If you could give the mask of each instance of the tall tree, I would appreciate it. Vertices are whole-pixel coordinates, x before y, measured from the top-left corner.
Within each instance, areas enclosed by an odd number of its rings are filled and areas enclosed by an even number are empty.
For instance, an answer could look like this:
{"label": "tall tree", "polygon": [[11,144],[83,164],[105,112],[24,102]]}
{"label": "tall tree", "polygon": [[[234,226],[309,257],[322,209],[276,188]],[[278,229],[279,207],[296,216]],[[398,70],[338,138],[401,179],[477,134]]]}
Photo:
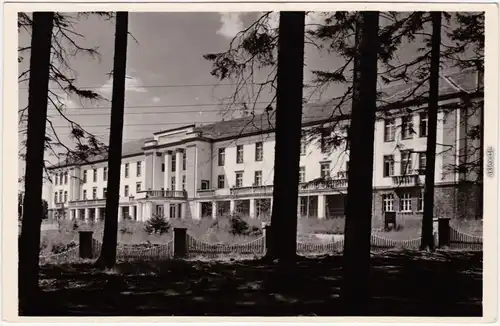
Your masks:
{"label": "tall tree", "polygon": [[109,143],[107,191],[105,213],[105,221],[103,237],[103,243],[100,256],[96,263],[98,266],[106,268],[113,268],[116,262],[116,250],[117,242],[120,180],[120,172],[122,152],[123,129],[125,94],[126,69],[128,26],[128,12],[118,12],[116,16],[116,26],[114,56],[112,101],[111,112],[111,123]]}
{"label": "tall tree", "polygon": [[304,34],[305,12],[280,12],[278,45],[277,84],[277,96],[275,142],[273,205],[271,219],[271,236],[267,254],[268,258],[276,258],[282,261],[293,261],[296,256],[298,183],[299,179],[300,146],[301,136],[302,114],[303,70],[304,62]]}
{"label": "tall tree", "polygon": [[33,17],[31,46],[32,52],[37,54],[30,57],[30,68],[28,106],[28,120],[26,160],[26,170],[23,219],[22,218],[21,234],[19,240],[19,262],[18,275],[19,315],[31,315],[35,311],[39,288],[38,280],[41,217],[44,212],[40,203],[42,195],[42,186],[44,154],[44,142],[48,100],[47,99],[49,84],[49,67],[51,51],[51,44],[54,12],[34,12]]}
{"label": "tall tree", "polygon": [[380,44],[379,39],[379,13],[366,11],[358,14],[356,25],[356,47],[354,57],[354,72],[351,122],[348,132],[349,152],[348,189],[346,205],[345,239],[343,257],[343,272],[341,294],[346,315],[363,315],[369,306],[370,239],[371,235],[373,166],[375,121],[377,108],[377,61]]}
{"label": "tall tree", "polygon": [[441,34],[441,23],[442,15],[440,11],[431,13],[432,25],[431,52],[429,86],[428,119],[428,130],[426,152],[427,163],[425,173],[424,202],[424,207],[421,236],[422,234],[421,250],[434,250],[433,231],[434,192],[435,180],[435,166],[436,148],[437,126],[437,120],[439,105],[439,82]]}

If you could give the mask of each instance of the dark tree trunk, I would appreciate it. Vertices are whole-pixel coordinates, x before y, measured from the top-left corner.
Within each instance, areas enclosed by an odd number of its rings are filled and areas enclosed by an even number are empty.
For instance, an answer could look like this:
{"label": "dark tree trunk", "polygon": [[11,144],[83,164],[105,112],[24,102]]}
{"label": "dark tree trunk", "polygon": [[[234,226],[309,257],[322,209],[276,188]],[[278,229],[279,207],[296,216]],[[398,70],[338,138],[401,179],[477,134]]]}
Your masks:
{"label": "dark tree trunk", "polygon": [[118,224],[119,194],[120,184],[120,176],[122,149],[123,130],[125,91],[128,26],[128,12],[118,12],[116,18],[116,27],[114,57],[113,80],[111,121],[108,162],[108,174],[104,229],[102,250],[99,258],[96,264],[101,267],[108,268],[113,268],[116,262],[116,255]]}
{"label": "dark tree trunk", "polygon": [[266,258],[277,259],[281,261],[293,261],[296,256],[297,209],[299,174],[300,148],[301,134],[303,79],[305,12],[280,12],[278,51],[277,91],[275,154],[273,202],[271,221],[271,235]]}
{"label": "dark tree trunk", "polygon": [[38,283],[41,217],[43,213],[43,208],[41,204],[44,157],[44,144],[47,113],[51,43],[54,14],[53,12],[34,12],[33,16],[30,65],[30,71],[28,103],[28,118],[26,164],[25,187],[21,233],[19,240],[18,292],[19,300],[19,315],[32,315],[37,307],[36,301],[38,294]]}
{"label": "dark tree trunk", "polygon": [[427,164],[425,174],[424,205],[422,228],[421,234],[422,234],[421,250],[434,250],[433,227],[433,222],[435,175],[436,141],[437,129],[437,120],[438,112],[439,90],[440,48],[441,40],[441,12],[431,12],[432,24],[431,55],[429,87],[428,120],[428,131],[426,153]]}
{"label": "dark tree trunk", "polygon": [[377,59],[379,44],[378,40],[379,12],[360,12],[356,28],[356,51],[354,65],[352,116],[349,131],[349,151],[348,190],[346,202],[346,212],[345,239],[343,257],[343,273],[341,291],[343,306],[346,315],[362,315],[369,307],[370,291],[369,287],[370,265],[370,248],[372,205],[372,190],[375,122],[376,114]]}

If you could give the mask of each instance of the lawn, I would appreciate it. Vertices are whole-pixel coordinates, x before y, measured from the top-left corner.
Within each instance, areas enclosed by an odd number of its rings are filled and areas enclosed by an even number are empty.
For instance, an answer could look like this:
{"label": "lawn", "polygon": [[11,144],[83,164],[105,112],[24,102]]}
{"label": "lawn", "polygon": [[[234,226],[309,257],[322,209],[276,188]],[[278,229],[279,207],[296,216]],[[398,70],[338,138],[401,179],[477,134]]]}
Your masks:
{"label": "lawn", "polygon": [[[176,260],[149,262],[119,263],[113,272],[103,272],[93,269],[90,264],[43,266],[40,273],[42,291],[38,315],[71,316],[193,316],[197,315],[220,316],[224,315],[243,316],[341,316],[339,296],[342,260],[341,255],[311,258],[301,258],[296,265],[283,268],[257,260],[212,261]],[[391,251],[372,256],[371,292],[373,297],[370,315],[379,316],[480,316],[482,312],[482,253],[448,252],[425,253],[410,251]]]}

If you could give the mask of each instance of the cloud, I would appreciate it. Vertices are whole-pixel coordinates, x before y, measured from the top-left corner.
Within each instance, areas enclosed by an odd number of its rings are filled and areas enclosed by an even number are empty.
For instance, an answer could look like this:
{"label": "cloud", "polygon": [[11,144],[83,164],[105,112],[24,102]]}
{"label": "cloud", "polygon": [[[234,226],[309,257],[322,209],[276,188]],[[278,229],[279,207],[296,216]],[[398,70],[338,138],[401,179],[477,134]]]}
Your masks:
{"label": "cloud", "polygon": [[222,13],[219,13],[221,17],[220,16],[221,27],[217,30],[216,34],[220,35],[227,38],[233,38],[238,32],[242,31],[244,26],[242,19],[243,13],[237,12],[226,12]]}
{"label": "cloud", "polygon": [[[127,76],[126,80],[125,85],[126,92],[131,92],[144,93],[149,91],[146,88],[142,87],[143,85],[142,81],[138,78],[137,77]],[[111,76],[111,78],[107,80],[105,84],[102,85],[99,89],[99,93],[104,94],[111,94],[112,92],[113,79]]]}
{"label": "cloud", "polygon": [[161,101],[160,97],[156,96],[154,96],[151,100],[153,101],[151,102],[158,103]]}

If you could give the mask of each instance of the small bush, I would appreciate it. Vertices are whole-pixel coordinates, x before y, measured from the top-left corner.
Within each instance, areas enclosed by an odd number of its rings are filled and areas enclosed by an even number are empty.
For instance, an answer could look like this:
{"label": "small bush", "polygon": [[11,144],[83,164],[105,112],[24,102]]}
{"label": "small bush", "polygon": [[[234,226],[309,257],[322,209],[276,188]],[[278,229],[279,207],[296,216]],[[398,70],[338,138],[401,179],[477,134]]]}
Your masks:
{"label": "small bush", "polygon": [[246,235],[249,233],[250,227],[248,223],[240,216],[236,214],[229,218],[229,232],[233,235]]}
{"label": "small bush", "polygon": [[150,219],[146,221],[144,228],[144,231],[149,234],[156,234],[161,235],[169,232],[171,225],[163,215],[154,214]]}

